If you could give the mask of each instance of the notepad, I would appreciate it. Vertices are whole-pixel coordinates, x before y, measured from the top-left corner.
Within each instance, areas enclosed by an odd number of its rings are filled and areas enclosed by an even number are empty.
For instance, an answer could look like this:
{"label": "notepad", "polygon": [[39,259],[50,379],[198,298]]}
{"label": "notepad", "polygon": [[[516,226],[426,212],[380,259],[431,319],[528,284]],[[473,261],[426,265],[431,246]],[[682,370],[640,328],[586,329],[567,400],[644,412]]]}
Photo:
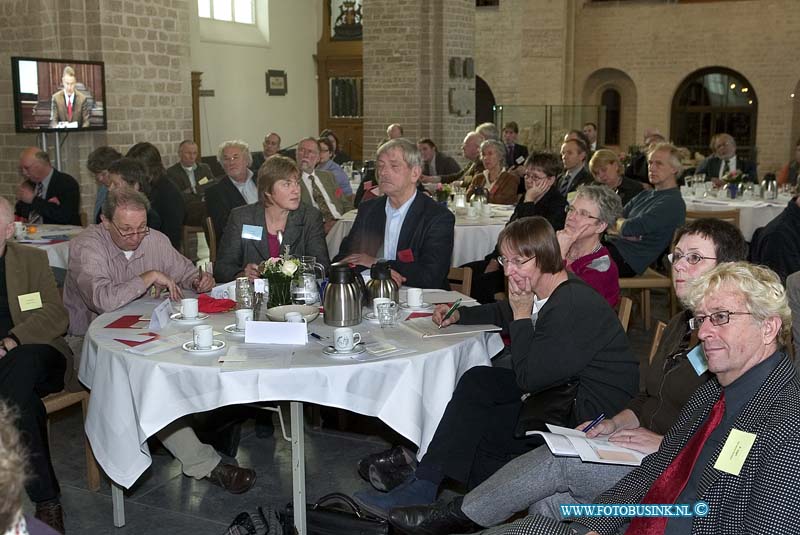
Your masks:
{"label": "notepad", "polygon": [[610,443],[606,438],[587,438],[583,432],[574,429],[548,424],[546,425],[550,432],[538,431],[527,431],[526,436],[538,435],[542,437],[553,455],[560,456],[580,457],[582,461],[603,464],[609,464],[633,466],[639,466],[646,455],[637,451]]}
{"label": "notepad", "polygon": [[486,324],[464,325],[455,324],[439,329],[437,325],[433,323],[429,317],[423,317],[419,318],[412,318],[399,324],[409,329],[423,338],[428,338],[444,336],[464,335],[473,334],[484,332],[500,331],[502,329],[496,325]]}

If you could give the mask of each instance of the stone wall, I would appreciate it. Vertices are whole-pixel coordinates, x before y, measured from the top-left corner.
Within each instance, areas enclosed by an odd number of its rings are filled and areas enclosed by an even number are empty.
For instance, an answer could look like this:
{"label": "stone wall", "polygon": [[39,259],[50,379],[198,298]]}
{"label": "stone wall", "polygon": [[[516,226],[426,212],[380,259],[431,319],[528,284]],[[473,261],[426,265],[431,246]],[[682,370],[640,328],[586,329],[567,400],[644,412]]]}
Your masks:
{"label": "stone wall", "polygon": [[[190,0],[18,0],[0,3],[0,65],[7,65],[0,72],[0,193],[13,199],[14,187],[20,179],[17,170],[20,149],[37,143],[38,136],[31,134],[16,134],[14,128],[10,56],[26,56],[104,61],[106,73],[106,102],[108,131],[75,133],[61,136],[62,170],[75,176],[81,184],[82,210],[91,211],[97,186],[85,167],[86,157],[97,145],[111,145],[124,153],[135,142],[150,141],[161,150],[167,164],[176,160],[177,144],[191,133],[191,98],[188,17]],[[54,135],[48,134],[52,159]]]}
{"label": "stone wall", "polygon": [[449,112],[449,93],[451,89],[468,92],[474,102],[474,79],[449,78],[449,62],[451,57],[473,57],[475,3],[468,0],[443,0],[436,2],[421,0],[371,0],[364,5],[364,96],[365,105],[364,136],[365,158],[385,136],[386,125],[393,123],[403,124],[405,137],[415,140],[421,137],[431,137],[444,152],[460,157],[460,144],[466,132],[474,128],[474,109],[460,116]]}

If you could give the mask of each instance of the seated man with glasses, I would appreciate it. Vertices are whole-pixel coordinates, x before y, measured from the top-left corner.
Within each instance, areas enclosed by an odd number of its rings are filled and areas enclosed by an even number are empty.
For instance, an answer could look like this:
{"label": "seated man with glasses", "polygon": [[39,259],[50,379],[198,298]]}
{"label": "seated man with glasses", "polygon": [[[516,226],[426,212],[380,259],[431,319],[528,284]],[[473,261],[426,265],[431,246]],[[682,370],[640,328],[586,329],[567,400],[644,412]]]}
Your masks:
{"label": "seated man with glasses", "polygon": [[[149,202],[144,195],[130,188],[119,188],[109,192],[102,210],[102,223],[87,228],[69,243],[69,265],[64,290],[64,305],[69,313],[69,335],[84,336],[91,321],[101,314],[115,310],[147,294],[152,287],[160,292],[166,289],[172,299],[181,298],[183,288],[205,293],[213,287],[215,281],[207,272],[198,278],[198,269],[187,259],[178,253],[164,234],[149,229],[146,224]],[[234,494],[245,492],[253,486],[256,476],[254,471],[223,463],[212,447],[201,443],[185,419],[181,418],[173,422],[156,434],[167,449],[181,462],[184,474],[197,479],[205,478]]]}
{"label": "seated man with glasses", "polygon": [[[524,510],[554,518],[560,518],[560,504],[591,503],[595,496],[611,487],[631,470],[630,466],[583,463],[579,458],[554,456],[548,448],[538,448],[511,461],[480,485],[463,497],[430,506],[409,507],[395,510],[389,518],[395,527],[408,534],[465,532],[472,528],[493,526]],[[612,442],[648,454],[657,450],[666,432],[675,422],[683,406],[698,386],[707,381],[711,374],[697,372],[686,355],[699,343],[696,332],[691,329],[692,316],[689,311],[681,311],[672,318],[666,328],[653,358],[640,366],[640,391],[622,411],[601,421],[587,433],[589,437],[605,436]],[[740,261],[746,258],[747,245],[740,231],[731,224],[717,219],[699,219],[679,228],[670,256],[673,283],[677,297],[682,300],[687,296],[687,284],[722,262]],[[584,422],[577,428],[582,429],[588,424]]]}
{"label": "seated man with glasses", "polygon": [[[510,368],[480,366],[469,369],[460,379],[424,457],[404,482],[389,492],[360,491],[353,497],[370,512],[386,518],[392,508],[433,503],[443,479],[449,478],[473,488],[514,458],[542,443],[528,437],[515,438],[515,429],[525,400],[527,409],[553,410],[553,406],[537,394],[545,390],[561,389],[572,401],[559,400],[558,405],[567,405],[560,425],[575,425],[603,414],[617,414],[636,393],[639,379],[638,364],[615,312],[600,295],[576,276],[566,271],[554,230],[542,217],[530,217],[514,221],[504,228],[499,237],[501,255],[498,259],[504,266],[509,288],[509,300],[480,306],[460,308],[445,320],[447,306],[436,306],[432,320],[444,328],[453,323],[499,325],[510,337]],[[371,458],[370,482],[377,488],[386,488],[404,468],[384,461],[395,456],[391,450]]]}

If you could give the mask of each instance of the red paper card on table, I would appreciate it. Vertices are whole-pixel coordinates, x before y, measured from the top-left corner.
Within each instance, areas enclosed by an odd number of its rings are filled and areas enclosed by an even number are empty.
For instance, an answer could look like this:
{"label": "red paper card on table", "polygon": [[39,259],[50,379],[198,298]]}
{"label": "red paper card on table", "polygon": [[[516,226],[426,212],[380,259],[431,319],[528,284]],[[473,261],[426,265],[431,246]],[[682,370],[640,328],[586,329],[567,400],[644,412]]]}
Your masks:
{"label": "red paper card on table", "polygon": [[105,326],[105,328],[136,328],[135,325],[141,322],[141,315],[124,315]]}
{"label": "red paper card on table", "polygon": [[412,319],[424,317],[430,317],[434,314],[431,313],[413,312],[406,318],[406,321]]}
{"label": "red paper card on table", "polygon": [[115,338],[114,340],[130,347],[134,347],[150,342],[159,338],[159,335],[156,333],[148,332],[142,334],[151,335],[151,337],[145,340],[128,340]]}

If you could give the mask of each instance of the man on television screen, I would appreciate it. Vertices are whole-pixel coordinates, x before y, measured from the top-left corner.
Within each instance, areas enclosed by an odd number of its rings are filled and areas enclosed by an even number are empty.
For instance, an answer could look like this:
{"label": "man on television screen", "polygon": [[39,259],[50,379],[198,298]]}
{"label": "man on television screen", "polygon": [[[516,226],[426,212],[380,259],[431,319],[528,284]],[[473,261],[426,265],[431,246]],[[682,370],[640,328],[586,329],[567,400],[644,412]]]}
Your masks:
{"label": "man on television screen", "polygon": [[88,100],[86,95],[76,90],[76,79],[74,69],[70,66],[66,66],[63,71],[62,80],[63,89],[58,91],[52,96],[51,103],[51,108],[50,127],[58,127],[60,123],[77,123],[77,125],[69,124],[60,126],[71,127],[89,127],[90,112]]}

